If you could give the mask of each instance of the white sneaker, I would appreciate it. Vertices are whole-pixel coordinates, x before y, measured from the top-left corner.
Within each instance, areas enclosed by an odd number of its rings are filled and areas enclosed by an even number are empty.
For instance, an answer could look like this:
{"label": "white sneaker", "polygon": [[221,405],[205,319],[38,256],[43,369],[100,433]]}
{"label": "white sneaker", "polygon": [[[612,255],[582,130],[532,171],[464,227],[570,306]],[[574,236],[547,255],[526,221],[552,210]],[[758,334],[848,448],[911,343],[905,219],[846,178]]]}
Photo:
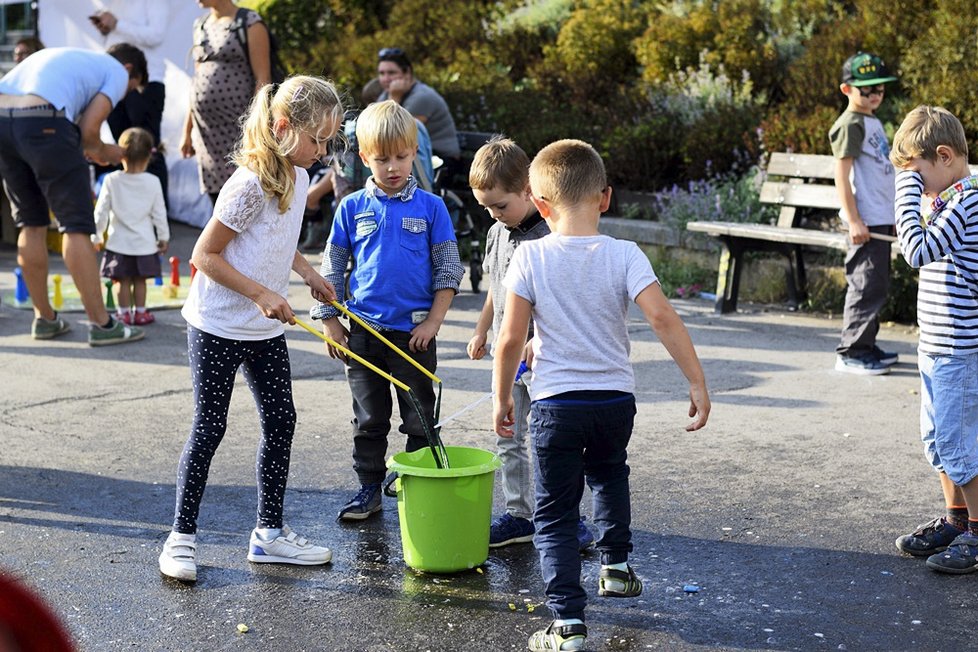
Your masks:
{"label": "white sneaker", "polygon": [[281,533],[273,541],[267,541],[261,538],[255,529],[251,534],[249,547],[248,560],[257,563],[279,563],[299,565],[318,565],[325,564],[331,561],[332,553],[328,548],[311,544],[307,539],[296,534],[286,525],[281,529]]}
{"label": "white sneaker", "polygon": [[165,575],[181,581],[193,582],[197,580],[196,557],[196,535],[185,534],[171,532],[166,541],[159,559],[160,572]]}

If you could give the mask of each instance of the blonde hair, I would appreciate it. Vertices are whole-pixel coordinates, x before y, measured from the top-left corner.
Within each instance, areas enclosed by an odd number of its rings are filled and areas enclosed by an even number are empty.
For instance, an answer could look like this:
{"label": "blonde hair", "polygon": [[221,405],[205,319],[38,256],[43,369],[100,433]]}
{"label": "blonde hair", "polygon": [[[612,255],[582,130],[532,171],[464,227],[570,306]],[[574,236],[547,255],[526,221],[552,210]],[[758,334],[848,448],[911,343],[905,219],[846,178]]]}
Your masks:
{"label": "blonde hair", "polygon": [[496,188],[508,193],[519,193],[524,191],[529,183],[529,171],[530,161],[526,153],[512,140],[501,135],[495,135],[476,152],[470,168],[469,185],[473,190],[491,190]]}
{"label": "blonde hair", "polygon": [[604,165],[600,156],[592,146],[580,140],[566,139],[549,144],[536,155],[529,168],[529,176],[534,196],[556,205],[568,206],[592,199],[602,194],[608,184]]}
{"label": "blonde hair", "polygon": [[393,100],[387,100],[369,105],[357,118],[356,129],[357,144],[360,151],[366,155],[393,154],[405,149],[417,149],[417,125],[411,113]]}
{"label": "blonde hair", "polygon": [[890,159],[895,166],[901,168],[905,166],[914,158],[921,158],[931,162],[937,159],[937,147],[941,145],[947,146],[954,150],[956,154],[968,158],[968,147],[965,132],[961,123],[951,112],[941,107],[920,105],[908,113],[894,136]]}
{"label": "blonde hair", "polygon": [[[327,124],[338,128],[343,119],[343,109],[339,94],[331,82],[318,76],[291,76],[280,84],[267,84],[257,92],[243,121],[241,141],[233,159],[238,166],[245,167],[256,174],[264,191],[278,200],[279,211],[284,213],[292,202],[295,189],[292,163],[289,158],[298,148],[302,133],[320,136]],[[274,122],[285,117],[289,126],[280,137],[275,134]]]}
{"label": "blonde hair", "polygon": [[123,150],[123,157],[132,165],[141,165],[148,162],[154,152],[154,141],[153,137],[147,130],[137,127],[132,127],[125,130],[119,137],[118,144]]}

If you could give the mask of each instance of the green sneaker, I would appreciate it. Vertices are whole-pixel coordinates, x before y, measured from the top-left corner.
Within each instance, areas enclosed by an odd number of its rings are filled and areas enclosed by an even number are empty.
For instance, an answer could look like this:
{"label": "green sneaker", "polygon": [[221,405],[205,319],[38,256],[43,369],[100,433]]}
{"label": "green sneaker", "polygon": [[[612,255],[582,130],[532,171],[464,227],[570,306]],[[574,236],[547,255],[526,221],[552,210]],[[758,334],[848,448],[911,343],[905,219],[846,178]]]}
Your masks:
{"label": "green sneaker", "polygon": [[587,634],[587,628],[583,623],[558,626],[552,622],[546,629],[535,632],[528,641],[528,649],[535,652],[566,651],[579,651],[584,649],[584,645]]}
{"label": "green sneaker", "polygon": [[144,338],[144,330],[138,327],[126,325],[120,321],[113,318],[113,323],[111,327],[107,328],[103,328],[93,325],[89,329],[88,340],[89,346],[103,346],[112,345],[136,341]]}
{"label": "green sneaker", "polygon": [[54,319],[49,320],[38,317],[34,319],[32,324],[31,333],[33,339],[42,340],[51,339],[70,331],[71,325],[56,313]]}

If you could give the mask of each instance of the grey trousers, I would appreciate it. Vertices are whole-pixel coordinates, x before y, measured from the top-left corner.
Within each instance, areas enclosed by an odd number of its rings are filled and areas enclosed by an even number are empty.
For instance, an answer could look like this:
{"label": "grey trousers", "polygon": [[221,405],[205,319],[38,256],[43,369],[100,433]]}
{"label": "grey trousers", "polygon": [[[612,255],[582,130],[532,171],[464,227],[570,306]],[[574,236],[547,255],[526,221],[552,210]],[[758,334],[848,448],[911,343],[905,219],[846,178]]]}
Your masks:
{"label": "grey trousers", "polygon": [[[891,251],[890,242],[871,238],[868,242],[858,246],[850,246],[845,263],[847,289],[840,342],[835,351],[841,355],[859,357],[870,353],[876,344],[876,338],[879,328],[879,314],[885,303],[889,286]],[[892,236],[894,229],[890,226],[872,226],[869,231]]]}

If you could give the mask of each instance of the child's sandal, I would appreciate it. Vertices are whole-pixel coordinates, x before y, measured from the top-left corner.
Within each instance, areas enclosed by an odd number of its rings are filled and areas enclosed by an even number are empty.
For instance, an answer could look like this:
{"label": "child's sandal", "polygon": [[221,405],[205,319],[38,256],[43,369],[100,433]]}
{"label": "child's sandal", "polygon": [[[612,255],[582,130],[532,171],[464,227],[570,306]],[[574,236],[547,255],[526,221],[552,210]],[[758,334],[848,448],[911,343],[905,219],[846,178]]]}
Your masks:
{"label": "child's sandal", "polygon": [[641,595],[643,586],[641,580],[637,577],[629,565],[626,572],[612,568],[602,567],[599,576],[599,596],[610,597],[635,597]]}
{"label": "child's sandal", "polygon": [[582,650],[587,633],[587,627],[583,624],[573,624],[557,626],[553,622],[544,630],[540,630],[532,634],[528,642],[528,649],[534,652],[567,651],[575,651]]}

